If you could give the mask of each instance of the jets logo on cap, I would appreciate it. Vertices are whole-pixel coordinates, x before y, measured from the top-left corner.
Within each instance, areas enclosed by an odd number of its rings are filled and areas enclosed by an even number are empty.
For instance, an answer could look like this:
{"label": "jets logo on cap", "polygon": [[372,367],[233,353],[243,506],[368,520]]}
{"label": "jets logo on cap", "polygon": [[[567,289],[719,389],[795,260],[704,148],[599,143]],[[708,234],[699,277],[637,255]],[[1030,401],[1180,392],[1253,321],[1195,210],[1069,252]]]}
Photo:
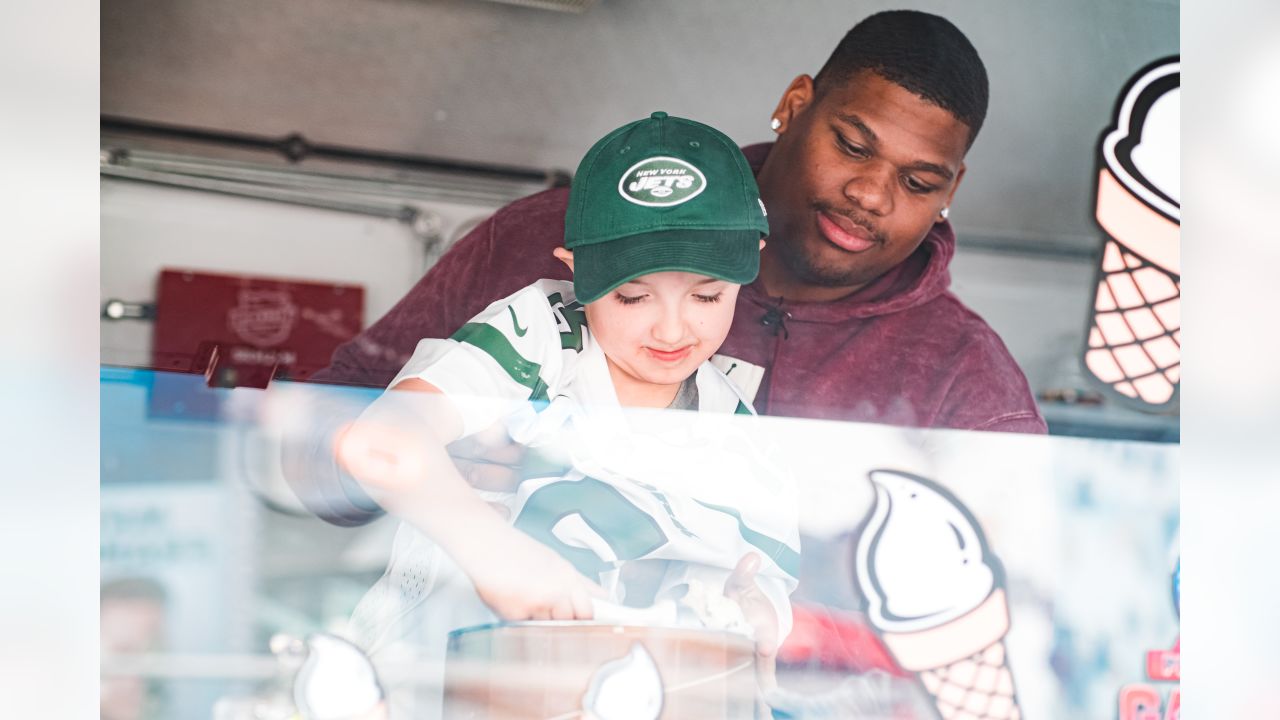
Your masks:
{"label": "jets logo on cap", "polygon": [[707,181],[702,172],[694,166],[677,158],[661,156],[646,159],[634,165],[625,172],[619,182],[618,189],[621,196],[629,202],[647,207],[662,207],[678,205],[694,198],[705,190]]}

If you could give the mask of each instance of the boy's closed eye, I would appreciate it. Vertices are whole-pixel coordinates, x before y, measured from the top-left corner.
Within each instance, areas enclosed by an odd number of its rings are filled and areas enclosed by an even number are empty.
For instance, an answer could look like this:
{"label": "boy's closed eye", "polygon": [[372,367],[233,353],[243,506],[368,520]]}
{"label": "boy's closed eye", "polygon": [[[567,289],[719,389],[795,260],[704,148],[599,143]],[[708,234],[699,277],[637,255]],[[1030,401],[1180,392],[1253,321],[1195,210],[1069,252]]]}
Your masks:
{"label": "boy's closed eye", "polygon": [[[633,305],[641,302],[649,296],[648,293],[631,291],[625,292],[619,290],[614,293],[615,298],[620,304],[627,305]],[[691,297],[696,301],[704,303],[717,303],[723,298],[723,289],[717,289],[710,292],[703,290],[691,293]]]}
{"label": "boy's closed eye", "polygon": [[620,303],[624,305],[633,305],[638,303],[645,299],[648,295],[643,293],[635,295],[627,295],[620,291],[615,291],[615,299]]}

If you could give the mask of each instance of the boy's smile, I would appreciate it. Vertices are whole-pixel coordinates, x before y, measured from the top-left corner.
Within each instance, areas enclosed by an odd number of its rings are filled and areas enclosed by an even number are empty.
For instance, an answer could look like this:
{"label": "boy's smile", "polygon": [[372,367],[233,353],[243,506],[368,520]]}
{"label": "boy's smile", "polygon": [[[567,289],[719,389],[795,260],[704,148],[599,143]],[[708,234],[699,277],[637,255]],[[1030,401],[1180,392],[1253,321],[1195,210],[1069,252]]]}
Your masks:
{"label": "boy's smile", "polygon": [[687,357],[692,350],[693,346],[689,345],[682,348],[668,351],[661,350],[653,347],[647,347],[646,349],[657,361],[665,363],[678,363]]}

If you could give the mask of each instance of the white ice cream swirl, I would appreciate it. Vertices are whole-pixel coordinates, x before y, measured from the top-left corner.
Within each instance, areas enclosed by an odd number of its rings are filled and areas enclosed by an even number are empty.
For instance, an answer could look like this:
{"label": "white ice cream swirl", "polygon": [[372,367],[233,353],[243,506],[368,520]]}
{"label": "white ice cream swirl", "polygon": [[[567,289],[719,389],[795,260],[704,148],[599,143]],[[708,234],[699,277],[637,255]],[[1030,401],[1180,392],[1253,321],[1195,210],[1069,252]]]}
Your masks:
{"label": "white ice cream swirl", "polygon": [[926,479],[899,471],[877,470],[869,473],[876,492],[876,502],[870,521],[860,537],[857,550],[857,579],[869,603],[868,614],[872,625],[885,632],[910,632],[934,628],[971,611],[983,602],[1003,580],[998,562],[988,551],[983,533],[968,509],[944,488]]}

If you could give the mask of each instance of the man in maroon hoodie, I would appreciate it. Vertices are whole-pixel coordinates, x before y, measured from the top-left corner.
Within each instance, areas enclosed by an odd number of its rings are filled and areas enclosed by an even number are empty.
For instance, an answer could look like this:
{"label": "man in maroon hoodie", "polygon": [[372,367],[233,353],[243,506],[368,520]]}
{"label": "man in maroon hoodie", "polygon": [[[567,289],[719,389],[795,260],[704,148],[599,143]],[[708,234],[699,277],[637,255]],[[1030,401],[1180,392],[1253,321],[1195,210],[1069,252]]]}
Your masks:
{"label": "man in maroon hoodie", "polygon": [[[965,171],[963,159],[984,121],[988,99],[987,75],[976,50],[955,26],[943,18],[913,10],[873,14],[849,31],[816,77],[801,75],[786,89],[770,120],[777,142],[743,148],[755,170],[771,230],[758,279],[738,294],[736,318],[716,364],[749,395],[760,413],[932,427],[1038,433],[1046,430],[1024,377],[998,336],[948,290],[955,237],[946,215]],[[563,244],[568,189],[547,190],[503,208],[457,243],[384,318],[336,351],[330,367],[313,376],[316,381],[385,386],[409,357],[419,338],[446,338],[487,305],[540,278],[567,278],[564,266],[551,253]]]}

